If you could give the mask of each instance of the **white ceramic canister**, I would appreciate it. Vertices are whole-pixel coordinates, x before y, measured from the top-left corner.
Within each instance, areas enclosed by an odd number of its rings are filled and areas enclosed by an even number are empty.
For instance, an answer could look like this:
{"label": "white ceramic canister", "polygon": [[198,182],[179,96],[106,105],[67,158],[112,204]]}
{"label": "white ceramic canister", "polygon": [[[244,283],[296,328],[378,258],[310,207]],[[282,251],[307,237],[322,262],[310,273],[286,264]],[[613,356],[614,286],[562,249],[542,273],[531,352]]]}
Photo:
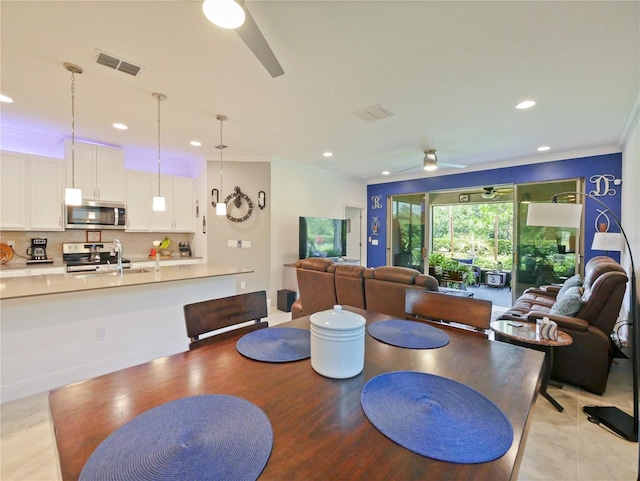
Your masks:
{"label": "white ceramic canister", "polygon": [[310,330],[311,334],[310,351],[312,368],[321,375],[332,378],[341,379],[353,377],[360,373],[364,368],[365,330],[366,319],[355,313],[343,310],[341,305],[335,305],[333,309],[314,313],[310,318]]}

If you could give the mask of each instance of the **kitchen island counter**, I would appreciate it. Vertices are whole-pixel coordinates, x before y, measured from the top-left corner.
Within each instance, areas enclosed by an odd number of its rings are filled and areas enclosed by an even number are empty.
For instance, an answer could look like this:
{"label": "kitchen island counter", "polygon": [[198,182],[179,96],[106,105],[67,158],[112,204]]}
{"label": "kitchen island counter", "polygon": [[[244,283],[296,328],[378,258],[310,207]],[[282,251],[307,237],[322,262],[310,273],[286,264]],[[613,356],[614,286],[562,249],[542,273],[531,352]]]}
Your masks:
{"label": "kitchen island counter", "polygon": [[147,266],[142,273],[138,267],[121,276],[115,273],[97,274],[81,277],[70,273],[1,279],[2,316],[0,323],[0,400],[4,402],[23,397],[153,360],[160,362],[163,357],[188,350],[189,341],[184,320],[183,305],[234,295],[238,276],[253,271],[244,269],[207,264],[192,264],[173,266],[161,266],[159,272]]}
{"label": "kitchen island counter", "polygon": [[144,272],[126,273],[119,275],[115,273],[86,273],[41,275],[36,277],[20,277],[0,279],[0,296],[2,300],[91,290],[115,288],[179,281],[190,279],[207,278],[249,273],[254,271],[244,269],[207,264],[187,264],[189,265],[161,266],[160,271],[156,273],[153,267],[146,267]]}

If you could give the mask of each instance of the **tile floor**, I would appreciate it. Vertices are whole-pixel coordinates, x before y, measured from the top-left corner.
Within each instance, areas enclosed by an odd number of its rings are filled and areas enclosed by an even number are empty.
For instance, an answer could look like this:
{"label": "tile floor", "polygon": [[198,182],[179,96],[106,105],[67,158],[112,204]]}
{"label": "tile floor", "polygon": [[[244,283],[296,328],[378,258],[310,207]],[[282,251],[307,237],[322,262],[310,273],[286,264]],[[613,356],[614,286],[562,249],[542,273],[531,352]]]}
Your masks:
{"label": "tile floor", "polygon": [[[581,411],[582,406],[590,404],[614,405],[632,413],[632,400],[631,361],[619,358],[612,367],[606,393],[602,396],[593,395],[572,386],[565,385],[563,389],[550,387],[549,391],[565,408],[563,413],[558,412],[541,396],[537,397],[518,481],[546,480],[553,481],[629,481],[638,479],[638,444],[626,441],[589,422]],[[5,481],[55,481],[60,479],[46,392],[0,405],[1,428],[0,449],[0,480]],[[290,314],[271,309],[269,319],[272,325],[290,320]]]}

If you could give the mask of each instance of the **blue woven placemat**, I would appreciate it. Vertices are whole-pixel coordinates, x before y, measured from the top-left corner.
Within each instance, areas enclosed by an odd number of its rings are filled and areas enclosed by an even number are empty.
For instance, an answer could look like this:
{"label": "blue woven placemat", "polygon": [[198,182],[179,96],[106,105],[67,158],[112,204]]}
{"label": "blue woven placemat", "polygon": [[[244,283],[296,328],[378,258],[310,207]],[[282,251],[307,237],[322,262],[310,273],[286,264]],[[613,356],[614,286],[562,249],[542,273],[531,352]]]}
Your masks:
{"label": "blue woven placemat", "polygon": [[513,441],[513,431],[510,421],[494,403],[479,392],[458,382],[438,376],[418,372],[402,371],[383,374],[371,379],[361,391],[361,404],[367,417],[375,427],[394,442],[418,454],[442,461],[467,464],[487,462],[499,458],[509,450]]}
{"label": "blue woven placemat", "polygon": [[398,319],[398,320],[379,321],[368,325],[367,329],[369,334],[376,339],[382,342],[399,347],[417,349],[429,349],[442,347],[446,345],[450,342],[449,336],[441,330],[429,325],[418,322]]}
{"label": "blue woven placemat", "polygon": [[166,403],[143,413],[118,429],[103,441],[92,454],[80,474],[80,481],[169,481],[256,480],[263,470],[270,456],[273,444],[273,431],[269,420],[262,410],[247,400],[230,395],[204,395],[189,397]]}
{"label": "blue woven placemat", "polygon": [[310,357],[310,331],[304,329],[285,327],[275,327],[259,330],[249,333],[240,338],[236,344],[236,349],[243,355],[255,360],[269,362],[287,362],[300,360]]}

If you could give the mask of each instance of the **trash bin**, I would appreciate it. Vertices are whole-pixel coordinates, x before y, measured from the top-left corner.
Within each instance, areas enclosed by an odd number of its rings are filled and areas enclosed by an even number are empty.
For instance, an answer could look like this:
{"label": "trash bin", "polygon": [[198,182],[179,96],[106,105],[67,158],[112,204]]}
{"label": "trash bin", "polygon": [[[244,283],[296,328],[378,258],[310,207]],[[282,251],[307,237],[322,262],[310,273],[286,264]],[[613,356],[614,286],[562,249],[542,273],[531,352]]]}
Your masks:
{"label": "trash bin", "polygon": [[296,298],[296,292],[291,290],[284,289],[278,290],[277,295],[277,309],[286,312],[291,312],[291,307],[294,302]]}

